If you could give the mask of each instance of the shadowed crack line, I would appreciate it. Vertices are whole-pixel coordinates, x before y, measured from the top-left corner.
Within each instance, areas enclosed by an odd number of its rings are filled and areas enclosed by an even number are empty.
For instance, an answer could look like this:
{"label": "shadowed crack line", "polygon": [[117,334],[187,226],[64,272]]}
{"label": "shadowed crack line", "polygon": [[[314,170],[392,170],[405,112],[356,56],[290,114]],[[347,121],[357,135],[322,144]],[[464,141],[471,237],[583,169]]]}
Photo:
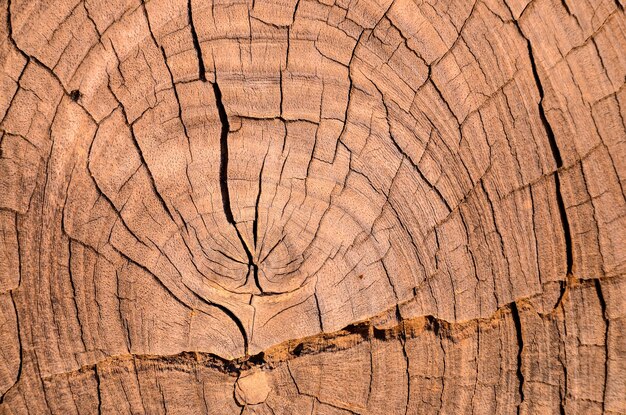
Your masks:
{"label": "shadowed crack line", "polygon": [[98,401],[98,414],[102,414],[102,400],[101,383],[100,376],[97,365],[94,365],[94,376],[96,383],[96,389]]}
{"label": "shadowed crack line", "polygon": [[[528,50],[530,57],[532,72],[539,92],[540,98],[538,105],[539,115],[547,135],[557,169],[560,169],[563,165],[561,154],[555,139],[555,135],[549,122],[546,116],[543,104],[544,98],[544,90],[538,73],[530,40],[527,39]],[[566,252],[567,274],[571,274],[573,265],[572,243],[570,227],[561,191],[559,172],[554,173],[555,182],[555,186],[557,203],[563,227],[564,236],[566,247]]]}
{"label": "shadowed crack line", "polygon": [[339,330],[296,339],[287,340],[255,354],[228,359],[210,352],[198,351],[182,351],[176,354],[143,354],[133,353],[109,356],[97,362],[83,366],[78,369],[50,375],[46,379],[65,374],[78,373],[94,369],[103,364],[109,365],[129,359],[146,362],[158,362],[169,365],[183,364],[181,365],[196,364],[238,377],[242,372],[255,368],[274,369],[281,364],[304,356],[335,352],[350,349],[365,342],[370,342],[375,339],[384,342],[397,340],[406,343],[407,340],[417,338],[428,330],[443,339],[454,339],[458,329],[471,325],[477,329],[482,324],[491,324],[506,318],[512,311],[513,303],[501,306],[491,317],[474,319],[461,322],[451,322],[428,315],[401,320],[389,327],[377,327],[376,317],[388,314],[385,312],[372,318],[350,324]]}
{"label": "shadowed crack line", "polygon": [[[571,275],[573,271],[573,261],[572,242],[570,226],[567,216],[566,210],[561,192],[559,169],[563,168],[563,163],[561,153],[556,141],[555,135],[551,125],[546,116],[544,105],[545,92],[539,74],[531,42],[522,30],[517,20],[513,16],[512,22],[520,35],[526,42],[532,73],[539,95],[538,110],[541,122],[545,130],[557,170],[554,175],[556,199],[563,229],[565,244],[567,271],[567,275]],[[505,3],[512,17],[514,14],[509,6]]]}
{"label": "shadowed crack line", "polygon": [[524,377],[522,369],[522,362],[523,364],[522,354],[524,346],[522,329],[521,326],[521,322],[516,302],[512,302],[510,306],[511,314],[514,322],[518,344],[517,365],[517,374],[519,385],[520,402],[517,408],[517,413],[520,414],[521,405],[524,401]]}
{"label": "shadowed crack line", "polygon": [[[270,347],[253,355],[247,353],[243,356],[230,359],[209,352],[199,351],[182,351],[176,354],[143,354],[133,353],[109,356],[97,362],[85,365],[77,369],[53,374],[42,379],[49,379],[61,375],[83,373],[87,370],[96,370],[99,365],[107,367],[129,360],[136,362],[158,363],[171,366],[180,365],[185,368],[194,365],[210,368],[234,377],[239,377],[242,372],[253,369],[274,369],[283,363],[305,356],[350,349],[364,342],[370,342],[375,339],[382,342],[391,341],[400,341],[404,348],[408,340],[417,338],[425,332],[430,332],[441,341],[446,340],[455,341],[468,328],[475,330],[494,326],[496,322],[512,321],[515,327],[518,346],[517,365],[520,393],[522,393],[520,404],[524,401],[524,378],[521,370],[523,342],[522,325],[518,303],[523,302],[528,305],[528,296],[500,306],[489,317],[479,317],[461,321],[449,321],[432,315],[404,318],[400,315],[398,305],[370,318],[350,324],[336,331],[315,334],[307,337],[288,340]],[[571,279],[572,284],[586,283],[588,288],[600,289],[601,280],[586,281]],[[380,326],[381,318],[389,316],[395,310],[396,324]],[[523,314],[539,315],[533,307],[522,309]],[[606,306],[601,290],[598,293],[601,307]],[[608,326],[608,316],[604,316],[605,320]],[[555,312],[558,307],[549,312]]]}
{"label": "shadowed crack line", "polygon": [[216,104],[221,124],[220,149],[221,156],[220,161],[220,186],[224,212],[228,223],[232,225],[239,239],[247,257],[248,263],[248,274],[243,285],[247,285],[250,272],[252,270],[254,281],[256,286],[262,295],[264,292],[259,282],[258,275],[258,266],[255,262],[251,251],[238,228],[232,212],[228,183],[228,135],[230,126],[225,108],[223,104],[221,91],[217,82],[212,83],[216,100]]}
{"label": "shadowed crack line", "polygon": [[602,317],[604,323],[605,329],[604,338],[605,336],[604,343],[605,360],[604,365],[604,378],[602,406],[602,412],[605,413],[607,381],[609,374],[608,366],[609,358],[609,319],[607,315],[606,302],[602,291],[601,282],[597,278],[594,282],[594,286],[597,294],[601,309]]}
{"label": "shadowed crack line", "polygon": [[191,30],[191,32],[194,48],[195,48],[198,60],[199,72],[199,79],[204,82],[208,81],[206,80],[206,72],[202,54],[198,37],[193,21],[192,7],[191,0],[188,0],[187,9],[188,7],[188,19]]}
{"label": "shadowed crack line", "polygon": [[267,153],[266,151],[261,167],[259,175],[258,186],[258,190],[257,197],[255,203],[255,216],[253,222],[253,238],[255,250],[257,248],[258,234],[259,207],[259,203],[261,198],[262,188],[262,180],[265,163],[267,157]]}

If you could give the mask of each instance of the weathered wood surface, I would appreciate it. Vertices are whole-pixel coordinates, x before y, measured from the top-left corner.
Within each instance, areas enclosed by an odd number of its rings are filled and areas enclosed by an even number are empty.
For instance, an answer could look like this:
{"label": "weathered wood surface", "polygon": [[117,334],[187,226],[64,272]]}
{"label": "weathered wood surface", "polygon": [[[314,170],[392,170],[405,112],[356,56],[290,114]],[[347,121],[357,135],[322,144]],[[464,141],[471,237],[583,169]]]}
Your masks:
{"label": "weathered wood surface", "polygon": [[101,0],[2,0],[0,23],[0,414],[238,414],[607,413],[626,414],[626,87],[626,18],[623,0],[213,0]]}

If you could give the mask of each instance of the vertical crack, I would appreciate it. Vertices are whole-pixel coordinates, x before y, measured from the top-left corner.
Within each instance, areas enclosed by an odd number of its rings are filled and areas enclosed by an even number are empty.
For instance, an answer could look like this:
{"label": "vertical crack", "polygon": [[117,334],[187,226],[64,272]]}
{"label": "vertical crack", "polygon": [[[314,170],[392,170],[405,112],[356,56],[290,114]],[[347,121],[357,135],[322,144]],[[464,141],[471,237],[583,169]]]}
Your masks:
{"label": "vertical crack", "polygon": [[102,414],[102,405],[101,388],[100,377],[98,369],[98,364],[94,365],[94,376],[96,381],[96,385],[98,401],[98,414]]}
{"label": "vertical crack", "polygon": [[517,375],[519,383],[520,402],[517,409],[517,413],[519,414],[521,405],[524,401],[524,377],[522,369],[522,354],[524,346],[522,333],[521,322],[516,302],[512,302],[511,305],[511,312],[515,327],[516,331],[516,335],[518,344],[517,367]]}
{"label": "vertical crack", "polygon": [[604,373],[605,379],[604,377],[603,394],[602,405],[603,413],[605,413],[606,393],[606,388],[608,380],[608,370],[609,348],[608,344],[609,326],[609,320],[607,314],[606,307],[606,303],[602,291],[601,284],[599,279],[595,279],[594,282],[596,291],[599,301],[601,307],[602,317],[604,322],[605,328],[605,342],[604,346],[605,352]]}
{"label": "vertical crack", "polygon": [[221,91],[217,82],[212,84],[216,100],[216,104],[221,124],[220,149],[221,154],[220,161],[220,170],[219,174],[220,180],[220,187],[222,196],[223,208],[227,221],[231,224],[235,225],[234,217],[231,208],[229,190],[227,181],[228,179],[228,135],[230,126],[226,112],[223,104]]}
{"label": "vertical crack", "polygon": [[315,300],[316,306],[318,313],[318,317],[320,329],[320,332],[324,333],[324,328],[323,324],[321,308],[320,307],[319,300],[317,295],[317,291],[315,291],[313,295]]}
{"label": "vertical crack", "polygon": [[191,32],[194,48],[195,48],[198,60],[199,79],[204,82],[208,81],[206,80],[206,71],[205,67],[198,37],[193,21],[193,17],[192,10],[191,0],[188,0],[187,9],[188,7],[188,19],[191,30]]}
{"label": "vertical crack", "polygon": [[567,271],[567,275],[572,274],[573,262],[571,231],[561,191],[559,171],[563,166],[561,153],[556,141],[554,132],[547,118],[543,104],[545,96],[543,86],[538,71],[531,42],[524,34],[517,21],[513,18],[513,22],[522,38],[526,41],[531,67],[533,77],[538,90],[539,96],[538,109],[540,118],[548,139],[551,150],[557,169],[554,175],[555,181],[555,187],[557,204],[562,224],[565,242]]}
{"label": "vertical crack", "polygon": [[[265,165],[266,158],[268,153],[266,151],[261,167],[259,175],[258,186],[259,187],[255,204],[255,216],[253,222],[253,236],[254,246],[256,250],[258,238],[258,224],[259,208],[259,204],[262,192],[262,181],[263,173]],[[268,150],[269,153],[269,147]]]}
{"label": "vertical crack", "polygon": [[545,95],[542,83],[539,76],[532,46],[530,39],[526,37],[508,4],[504,3],[512,17],[511,21],[515,26],[519,34],[526,42],[532,73],[540,98],[538,104],[538,109],[540,118],[548,139],[551,150],[557,169],[554,175],[555,183],[556,200],[562,224],[565,244],[567,271],[567,275],[571,275],[573,267],[573,257],[571,232],[561,191],[559,172],[563,165],[561,153],[556,141],[554,132],[547,118],[543,104]]}
{"label": "vertical crack", "polygon": [[220,139],[220,170],[219,174],[220,180],[220,187],[222,198],[224,212],[228,223],[232,225],[239,239],[247,257],[248,263],[248,274],[244,283],[246,286],[251,270],[253,275],[254,281],[261,294],[264,292],[259,282],[258,275],[258,266],[255,262],[251,251],[238,228],[232,212],[228,183],[228,135],[230,128],[227,114],[223,103],[221,91],[217,82],[212,83],[215,96],[220,121],[222,125]]}

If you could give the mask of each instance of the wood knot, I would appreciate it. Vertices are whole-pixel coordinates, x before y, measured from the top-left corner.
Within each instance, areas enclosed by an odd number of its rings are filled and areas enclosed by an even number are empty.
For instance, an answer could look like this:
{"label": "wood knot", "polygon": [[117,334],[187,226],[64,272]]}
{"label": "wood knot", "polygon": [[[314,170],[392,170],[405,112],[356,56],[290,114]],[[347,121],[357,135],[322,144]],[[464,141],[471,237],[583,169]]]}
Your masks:
{"label": "wood knot", "polygon": [[253,371],[240,377],[235,384],[235,398],[240,405],[253,405],[263,403],[267,398],[272,389],[269,384],[269,380],[266,372],[262,371]]}

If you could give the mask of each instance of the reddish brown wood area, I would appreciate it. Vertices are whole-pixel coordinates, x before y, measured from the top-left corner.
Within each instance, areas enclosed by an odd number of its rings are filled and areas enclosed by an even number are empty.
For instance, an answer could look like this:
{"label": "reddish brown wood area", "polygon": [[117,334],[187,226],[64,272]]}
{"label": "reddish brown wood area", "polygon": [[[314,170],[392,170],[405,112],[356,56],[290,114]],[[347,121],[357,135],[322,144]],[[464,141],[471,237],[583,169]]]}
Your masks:
{"label": "reddish brown wood area", "polygon": [[0,414],[261,414],[626,414],[626,17],[622,0],[25,0],[0,0]]}

